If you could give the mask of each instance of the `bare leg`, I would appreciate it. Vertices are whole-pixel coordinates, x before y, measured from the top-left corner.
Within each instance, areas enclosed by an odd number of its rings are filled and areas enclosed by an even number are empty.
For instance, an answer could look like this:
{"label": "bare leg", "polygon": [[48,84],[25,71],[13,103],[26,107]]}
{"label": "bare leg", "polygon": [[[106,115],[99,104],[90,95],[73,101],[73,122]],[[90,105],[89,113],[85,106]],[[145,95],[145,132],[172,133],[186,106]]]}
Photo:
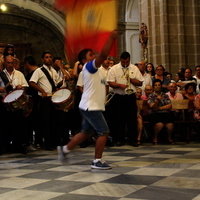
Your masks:
{"label": "bare leg", "polygon": [[142,117],[140,116],[137,117],[138,129],[138,134],[137,141],[138,139],[137,144],[141,144],[140,143],[142,132],[143,126]]}
{"label": "bare leg", "polygon": [[84,133],[79,133],[75,135],[74,135],[72,139],[67,145],[67,149],[70,150],[71,150],[76,146],[87,139],[89,136],[88,134]]}
{"label": "bare leg", "polygon": [[159,133],[162,129],[164,125],[163,123],[159,122],[160,123],[156,123],[154,126],[154,135],[153,142],[157,142],[157,137]]}
{"label": "bare leg", "polygon": [[171,137],[172,133],[174,129],[174,124],[172,123],[168,123],[166,124],[165,125],[166,129],[167,127],[168,139],[169,142],[173,142],[172,138]]}
{"label": "bare leg", "polygon": [[95,159],[101,159],[102,157],[103,151],[107,141],[108,135],[103,135],[105,136],[99,136],[96,141],[95,150]]}

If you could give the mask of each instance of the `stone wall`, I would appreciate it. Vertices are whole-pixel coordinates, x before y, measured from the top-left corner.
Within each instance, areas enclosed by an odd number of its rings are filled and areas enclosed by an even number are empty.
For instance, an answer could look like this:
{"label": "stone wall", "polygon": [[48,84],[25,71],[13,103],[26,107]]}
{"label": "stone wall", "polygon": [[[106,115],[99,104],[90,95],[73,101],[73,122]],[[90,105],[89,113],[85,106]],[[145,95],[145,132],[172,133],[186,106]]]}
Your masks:
{"label": "stone wall", "polygon": [[187,1],[185,0],[139,0],[140,10],[140,23],[144,22],[143,23],[147,24],[149,33],[148,50],[148,61],[153,63],[155,65],[162,64],[166,67],[167,71],[170,71],[173,75],[177,72],[180,67],[189,67],[193,69],[200,64],[200,1],[194,0]]}

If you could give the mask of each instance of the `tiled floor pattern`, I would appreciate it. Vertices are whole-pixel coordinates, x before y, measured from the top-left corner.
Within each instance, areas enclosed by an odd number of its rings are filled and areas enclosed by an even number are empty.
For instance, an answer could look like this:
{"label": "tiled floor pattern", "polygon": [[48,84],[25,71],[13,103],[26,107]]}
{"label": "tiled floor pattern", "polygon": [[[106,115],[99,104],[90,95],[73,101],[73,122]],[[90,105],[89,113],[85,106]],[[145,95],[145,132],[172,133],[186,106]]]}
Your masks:
{"label": "tiled floor pattern", "polygon": [[42,150],[32,151],[26,155],[16,154],[7,154],[0,156],[0,200],[45,200],[49,199],[58,200],[134,200],[200,200],[200,143],[184,144],[186,143],[180,143],[175,145],[158,145],[144,144],[139,147],[124,146],[120,147],[108,147],[105,149],[104,158],[113,168],[110,170],[91,170],[90,165],[93,157],[94,147],[88,147],[83,149],[77,148],[69,154],[69,160],[67,164],[62,164],[57,161],[57,151],[50,152]]}

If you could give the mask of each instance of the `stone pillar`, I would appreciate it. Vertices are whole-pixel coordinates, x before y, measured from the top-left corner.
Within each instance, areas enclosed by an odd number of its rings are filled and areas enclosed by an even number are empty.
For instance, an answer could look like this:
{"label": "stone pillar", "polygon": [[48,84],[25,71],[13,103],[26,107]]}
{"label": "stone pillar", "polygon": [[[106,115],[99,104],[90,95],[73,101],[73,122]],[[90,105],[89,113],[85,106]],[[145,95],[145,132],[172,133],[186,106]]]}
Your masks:
{"label": "stone pillar", "polygon": [[140,18],[140,24],[143,23],[147,25],[149,37],[147,48],[148,48],[148,61],[153,63],[154,65],[161,64],[165,66],[166,70],[171,72],[173,75],[177,72],[180,67],[189,67],[193,69],[196,65],[200,65],[200,1],[196,0],[184,1],[186,0],[139,0]]}
{"label": "stone pillar", "polygon": [[118,26],[123,35],[120,36],[119,47],[119,53],[120,55],[123,51],[127,51],[130,52],[131,56],[131,61],[133,64],[139,62],[141,58],[139,39],[139,15],[138,0],[129,0],[123,1],[125,0],[121,0],[118,2],[119,6],[119,22]]}

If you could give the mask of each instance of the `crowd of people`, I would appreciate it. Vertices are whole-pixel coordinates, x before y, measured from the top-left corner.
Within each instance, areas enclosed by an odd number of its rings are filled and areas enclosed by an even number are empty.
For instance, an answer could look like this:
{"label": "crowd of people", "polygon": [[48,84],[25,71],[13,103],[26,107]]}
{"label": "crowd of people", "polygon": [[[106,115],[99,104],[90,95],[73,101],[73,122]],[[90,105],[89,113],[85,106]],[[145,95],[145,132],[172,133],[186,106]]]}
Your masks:
{"label": "crowd of people", "polygon": [[[60,156],[64,159],[65,155],[78,144],[82,147],[86,147],[91,137],[95,139],[96,144],[95,159],[92,164],[92,168],[98,168],[99,163],[102,156],[103,149],[106,144],[112,146],[122,146],[127,142],[133,146],[137,146],[141,145],[142,133],[143,127],[142,122],[148,120],[153,126],[153,132],[152,141],[155,146],[158,142],[158,135],[165,126],[167,135],[167,139],[170,144],[174,144],[173,138],[174,120],[181,119],[181,112],[172,109],[171,100],[175,100],[188,99],[194,103],[194,108],[186,111],[186,116],[191,119],[200,120],[199,90],[200,78],[200,66],[196,66],[194,77],[190,68],[181,68],[175,75],[173,80],[172,74],[166,71],[164,65],[157,65],[156,67],[151,63],[146,63],[143,61],[134,64],[130,64],[131,56],[128,52],[122,52],[120,56],[120,60],[117,64],[115,60],[108,57],[110,45],[115,37],[113,33],[106,43],[100,55],[96,58],[92,49],[85,49],[78,54],[77,61],[73,67],[64,64],[62,58],[53,56],[50,51],[43,52],[41,56],[42,64],[37,65],[34,57],[30,55],[25,56],[23,62],[23,70],[21,71],[20,61],[16,57],[13,45],[9,44],[6,46],[0,61],[0,95],[1,99],[0,103],[2,128],[0,134],[0,154],[12,151],[17,152],[26,153],[28,147],[34,145],[35,149],[43,148],[47,150],[54,150],[57,146]],[[144,111],[140,110],[136,100],[147,100],[149,107],[148,111]],[[104,168],[109,168],[108,164],[100,163]],[[101,88],[105,85],[105,95]],[[103,84],[100,86],[97,80]],[[90,122],[90,116],[94,121]],[[99,110],[104,112],[99,114]],[[69,94],[64,98],[66,93]]]}

